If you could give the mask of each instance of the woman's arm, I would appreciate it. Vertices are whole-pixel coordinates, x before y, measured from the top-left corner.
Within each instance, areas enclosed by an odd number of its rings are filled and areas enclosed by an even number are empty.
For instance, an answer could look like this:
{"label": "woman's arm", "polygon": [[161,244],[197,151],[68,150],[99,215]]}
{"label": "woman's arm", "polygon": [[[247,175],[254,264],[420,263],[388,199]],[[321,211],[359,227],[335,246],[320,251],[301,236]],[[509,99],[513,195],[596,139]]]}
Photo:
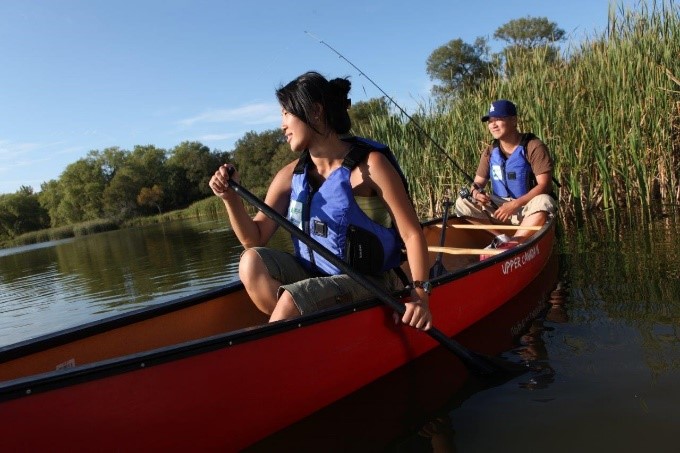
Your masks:
{"label": "woman's arm", "polygon": [[[223,165],[215,173],[210,182],[210,186],[215,194],[222,199],[228,214],[232,228],[238,239],[246,249],[253,247],[266,245],[276,230],[278,225],[260,211],[252,219],[246,210],[242,200],[233,190],[229,189],[227,182],[230,177],[228,173],[229,165]],[[283,168],[277,173],[269,187],[264,202],[280,214],[286,216],[290,197],[292,173],[294,162]],[[231,176],[236,183],[240,180],[238,172],[234,170]]]}
{"label": "woman's arm", "polygon": [[[377,152],[371,152],[365,163],[359,166],[361,177],[383,200],[394,220],[398,231],[405,245],[412,279],[414,281],[427,281],[429,277],[427,243],[418,218],[400,178],[397,172],[385,156]],[[412,302],[406,304],[406,311],[402,317],[402,322],[418,328],[428,330],[431,326],[431,314],[429,308],[429,295],[421,288],[416,288],[413,293]]]}

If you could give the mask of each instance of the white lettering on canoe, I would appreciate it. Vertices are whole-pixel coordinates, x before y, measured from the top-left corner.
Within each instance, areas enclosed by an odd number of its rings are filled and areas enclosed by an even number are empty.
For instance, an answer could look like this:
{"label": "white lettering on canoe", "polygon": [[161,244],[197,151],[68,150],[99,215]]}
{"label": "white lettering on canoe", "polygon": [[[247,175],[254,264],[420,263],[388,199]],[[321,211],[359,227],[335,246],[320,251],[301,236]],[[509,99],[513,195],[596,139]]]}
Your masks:
{"label": "white lettering on canoe", "polygon": [[56,370],[58,370],[68,368],[72,368],[76,366],[75,358],[72,358],[68,360],[59,364],[56,366]]}
{"label": "white lettering on canoe", "polygon": [[540,252],[538,245],[536,245],[523,253],[512,258],[504,262],[501,268],[502,268],[502,273],[506,275],[528,263],[541,253]]}

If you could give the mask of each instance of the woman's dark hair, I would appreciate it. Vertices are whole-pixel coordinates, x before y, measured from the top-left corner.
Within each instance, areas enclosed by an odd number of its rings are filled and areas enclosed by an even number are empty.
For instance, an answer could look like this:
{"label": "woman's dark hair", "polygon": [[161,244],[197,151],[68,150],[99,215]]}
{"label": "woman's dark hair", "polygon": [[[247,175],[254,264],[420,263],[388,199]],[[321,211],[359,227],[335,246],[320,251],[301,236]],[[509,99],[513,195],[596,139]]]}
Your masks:
{"label": "woman's dark hair", "polygon": [[283,109],[299,118],[317,132],[311,120],[315,111],[315,104],[320,104],[323,108],[326,124],[338,134],[347,134],[351,127],[351,121],[347,110],[350,104],[348,96],[352,84],[345,78],[336,78],[329,81],[318,72],[310,71],[301,75],[286,85],[278,88],[276,94],[279,102]]}

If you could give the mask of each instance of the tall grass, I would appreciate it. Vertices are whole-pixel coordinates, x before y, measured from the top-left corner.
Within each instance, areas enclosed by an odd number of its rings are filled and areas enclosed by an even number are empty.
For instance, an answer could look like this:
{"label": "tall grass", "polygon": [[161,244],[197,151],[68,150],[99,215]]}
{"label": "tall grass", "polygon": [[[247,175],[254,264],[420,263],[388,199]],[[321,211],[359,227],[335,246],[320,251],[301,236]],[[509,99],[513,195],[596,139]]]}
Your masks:
{"label": "tall grass", "polygon": [[13,247],[64,239],[118,229],[119,225],[116,221],[109,219],[99,219],[76,224],[59,227],[40,230],[23,234],[5,242],[0,243],[0,247]]}
{"label": "tall grass", "polygon": [[[221,199],[215,196],[209,196],[209,197],[194,203],[187,208],[153,216],[133,218],[126,221],[123,226],[139,226],[166,222],[169,221],[187,219],[216,219],[226,215],[224,204]],[[245,207],[252,216],[256,213],[256,209],[249,205]]]}
{"label": "tall grass", "polygon": [[[555,176],[561,183],[559,194],[562,215],[565,219],[586,218],[594,212],[622,213],[637,209],[650,216],[678,205],[680,201],[680,39],[680,10],[674,1],[640,3],[633,9],[612,6],[607,31],[570,48],[562,60],[548,64],[540,52],[512,67],[519,68],[509,77],[498,77],[487,82],[478,90],[465,93],[447,106],[425,106],[414,116],[425,129],[469,175],[474,175],[482,147],[492,139],[479,119],[491,101],[500,98],[512,99],[519,107],[520,129],[534,132],[547,144],[556,162]],[[435,215],[443,193],[470,184],[468,180],[406,120],[391,118],[373,121],[373,136],[390,144],[405,170],[419,214],[429,216]]]}

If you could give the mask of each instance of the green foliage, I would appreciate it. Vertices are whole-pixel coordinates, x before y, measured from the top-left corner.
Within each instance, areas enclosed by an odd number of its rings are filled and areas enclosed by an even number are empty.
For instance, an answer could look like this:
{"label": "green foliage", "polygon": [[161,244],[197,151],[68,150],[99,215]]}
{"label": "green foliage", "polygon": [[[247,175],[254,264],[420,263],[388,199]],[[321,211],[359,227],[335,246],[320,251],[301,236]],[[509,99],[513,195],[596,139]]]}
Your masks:
{"label": "green foliage", "polygon": [[142,179],[138,170],[133,167],[125,167],[117,172],[107,187],[106,187],[101,195],[105,204],[104,215],[117,217],[123,219],[130,217],[135,211],[137,207],[136,198],[144,184]]}
{"label": "green foliage", "polygon": [[231,159],[228,153],[213,152],[207,147],[198,142],[191,142],[185,141],[171,150],[167,163],[167,176],[165,182],[165,195],[170,206],[183,207],[195,201],[213,194],[208,184],[211,177],[219,166],[226,163],[231,163]]}
{"label": "green foliage", "polygon": [[374,98],[367,101],[361,101],[353,104],[349,110],[350,117],[352,126],[352,130],[355,135],[366,136],[371,129],[371,119],[377,117],[387,117],[389,114],[389,101],[384,97],[379,98]]}
{"label": "green foliage", "polygon": [[94,156],[99,164],[107,182],[111,182],[117,171],[126,166],[129,155],[129,153],[117,147],[111,147],[105,149],[100,153],[96,151],[91,151],[90,154]]}
{"label": "green foliage", "polygon": [[274,129],[258,133],[252,131],[245,134],[245,136],[236,142],[233,156],[240,175],[242,184],[250,189],[250,191],[260,197],[264,196],[271,181],[275,173],[279,169],[272,169],[269,164],[280,149],[280,145],[286,145],[285,138],[279,129]]}
{"label": "green foliage", "polygon": [[110,219],[99,219],[97,220],[80,223],[72,226],[74,236],[81,236],[119,229],[119,225],[117,221]]}
{"label": "green foliage", "polygon": [[87,157],[68,165],[60,177],[61,199],[58,209],[58,216],[64,218],[67,223],[75,223],[99,218],[104,214],[102,194],[106,186],[106,178],[95,153],[91,152]]}
{"label": "green foliage", "polygon": [[434,50],[427,60],[426,70],[431,80],[440,82],[440,85],[433,85],[432,92],[436,97],[442,98],[456,95],[466,90],[475,88],[492,74],[494,66],[489,57],[489,49],[486,39],[480,37],[472,44],[466,43],[460,39],[455,39]]}
{"label": "green foliage", "polygon": [[61,216],[59,208],[61,202],[63,198],[60,181],[56,180],[51,180],[42,184],[41,185],[41,190],[38,196],[40,206],[48,212],[51,227],[55,227],[63,225],[67,223],[67,219]]}
{"label": "green foliage", "polygon": [[558,27],[556,23],[550,21],[544,17],[536,18],[529,16],[523,18],[511,20],[497,29],[494,34],[494,38],[506,41],[509,45],[527,49],[533,49],[550,45],[562,41],[565,35],[565,31]]}
{"label": "green foliage", "polygon": [[[121,220],[158,211],[179,209],[212,194],[206,183],[219,165],[231,160],[229,153],[214,151],[197,142],[183,142],[172,150],[168,159],[168,152],[152,145],[135,147],[132,152],[115,147],[108,148],[102,151],[91,150],[86,157],[68,165],[58,180],[52,180],[42,184],[40,193],[35,197],[39,205],[33,212],[46,214],[47,224],[32,223],[28,217],[21,223],[27,228],[57,227],[108,218]],[[7,224],[11,221],[5,216]]]}
{"label": "green foliage", "polygon": [[49,226],[49,220],[48,213],[40,204],[37,196],[31,187],[22,186],[18,191],[13,194],[6,194],[0,195],[0,239],[10,239],[30,231],[40,229]]}
{"label": "green foliage", "polygon": [[498,28],[494,33],[494,37],[509,43],[500,54],[505,64],[504,68],[506,76],[522,69],[526,63],[540,57],[545,64],[551,64],[557,62],[559,58],[559,52],[555,44],[564,40],[565,32],[554,23],[543,17],[535,18],[529,16],[512,20]]}
{"label": "green foliage", "polygon": [[278,146],[268,166],[267,171],[271,176],[271,180],[279,170],[292,161],[298,158],[298,154],[292,151],[290,147],[287,143],[282,143],[278,145]]}
{"label": "green foliage", "polygon": [[28,232],[20,235],[8,240],[4,238],[0,237],[0,245],[3,247],[13,247],[38,243],[43,242],[53,241],[91,234],[118,229],[119,225],[116,221],[108,219],[102,219],[100,220],[90,221],[77,224]]}

